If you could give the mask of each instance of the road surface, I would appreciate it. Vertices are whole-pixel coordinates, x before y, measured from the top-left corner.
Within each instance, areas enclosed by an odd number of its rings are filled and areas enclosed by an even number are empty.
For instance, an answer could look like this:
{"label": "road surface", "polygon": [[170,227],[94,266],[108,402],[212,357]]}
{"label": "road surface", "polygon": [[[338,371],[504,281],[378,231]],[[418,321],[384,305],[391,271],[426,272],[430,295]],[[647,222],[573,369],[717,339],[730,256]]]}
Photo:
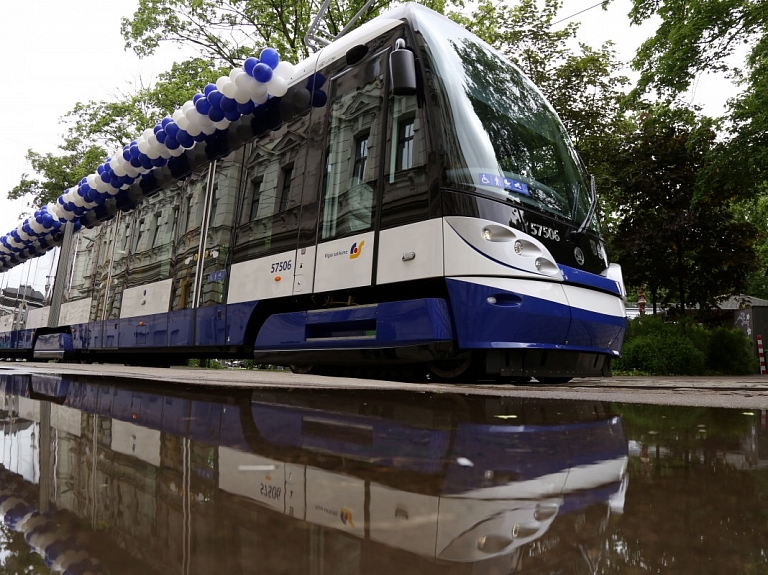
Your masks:
{"label": "road surface", "polygon": [[534,382],[523,385],[487,383],[413,383],[294,374],[288,371],[264,371],[233,369],[159,368],[142,368],[131,366],[100,364],[88,365],[51,363],[0,362],[0,375],[16,373],[36,373],[69,377],[95,377],[104,383],[121,379],[138,383],[177,383],[181,385],[232,388],[268,388],[397,390],[423,392],[548,398],[557,399],[576,399],[655,404],[760,409],[768,409],[768,376],[708,377],[624,377],[575,379],[567,384],[544,385]]}

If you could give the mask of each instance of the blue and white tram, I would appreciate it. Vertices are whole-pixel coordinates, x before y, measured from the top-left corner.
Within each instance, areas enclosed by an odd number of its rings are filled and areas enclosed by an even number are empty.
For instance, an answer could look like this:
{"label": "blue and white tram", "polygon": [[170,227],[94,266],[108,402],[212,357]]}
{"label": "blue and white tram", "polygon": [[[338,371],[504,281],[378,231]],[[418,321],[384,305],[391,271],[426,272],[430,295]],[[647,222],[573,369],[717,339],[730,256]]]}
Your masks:
{"label": "blue and white tram", "polygon": [[46,308],[29,311],[22,321],[0,323],[0,344],[6,357],[76,357],[83,360],[162,364],[190,357],[254,357],[260,362],[295,366],[299,371],[325,366],[427,365],[438,378],[478,376],[535,377],[543,381],[610,374],[610,360],[618,356],[625,331],[624,288],[620,268],[608,261],[599,229],[594,188],[553,109],[531,82],[497,52],[455,23],[421,6],[409,3],[361,26],[297,65],[289,89],[153,174],[118,198],[116,213],[104,213],[104,223],[78,233],[69,284],[57,327],[46,327]]}

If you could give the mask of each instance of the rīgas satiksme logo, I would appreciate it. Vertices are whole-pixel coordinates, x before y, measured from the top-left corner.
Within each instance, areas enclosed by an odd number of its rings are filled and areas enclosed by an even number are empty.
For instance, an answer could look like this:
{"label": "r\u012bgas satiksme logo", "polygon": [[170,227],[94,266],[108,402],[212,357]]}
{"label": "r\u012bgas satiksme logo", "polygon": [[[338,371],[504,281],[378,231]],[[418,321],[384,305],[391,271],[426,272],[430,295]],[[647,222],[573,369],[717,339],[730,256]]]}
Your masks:
{"label": "r\u012bgas satiksme logo", "polygon": [[356,242],[352,244],[349,254],[349,259],[355,259],[359,257],[362,252],[363,247],[365,242],[361,241],[359,245]]}

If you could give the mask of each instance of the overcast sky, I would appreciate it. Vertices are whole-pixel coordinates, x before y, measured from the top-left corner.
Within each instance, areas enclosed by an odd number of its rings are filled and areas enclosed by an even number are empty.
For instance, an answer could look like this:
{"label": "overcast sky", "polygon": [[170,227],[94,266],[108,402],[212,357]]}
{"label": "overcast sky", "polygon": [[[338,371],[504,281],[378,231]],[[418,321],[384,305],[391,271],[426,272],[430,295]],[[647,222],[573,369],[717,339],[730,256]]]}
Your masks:
{"label": "overcast sky", "polygon": [[[6,199],[6,193],[18,183],[22,174],[31,170],[25,159],[28,148],[42,153],[55,151],[65,130],[58,120],[80,101],[108,99],[140,79],[146,84],[151,83],[158,73],[168,69],[174,60],[182,60],[189,55],[167,46],[154,58],[142,60],[126,50],[120,32],[120,18],[132,16],[138,0],[26,0],[22,2],[4,2],[0,25],[0,75],[6,82],[0,94],[0,236],[15,228],[25,207],[23,202],[12,202]],[[576,16],[572,20],[582,22],[578,39],[596,47],[609,38],[615,42],[621,59],[629,60],[640,43],[654,32],[654,23],[638,29],[630,27],[627,16],[631,0],[615,0],[607,12],[597,7]],[[697,86],[696,103],[710,103],[704,111],[710,114],[719,114],[726,95],[733,93],[718,80],[702,79]],[[565,17],[593,6],[598,0],[565,0],[561,15]],[[7,279],[0,274],[0,286],[6,285]]]}

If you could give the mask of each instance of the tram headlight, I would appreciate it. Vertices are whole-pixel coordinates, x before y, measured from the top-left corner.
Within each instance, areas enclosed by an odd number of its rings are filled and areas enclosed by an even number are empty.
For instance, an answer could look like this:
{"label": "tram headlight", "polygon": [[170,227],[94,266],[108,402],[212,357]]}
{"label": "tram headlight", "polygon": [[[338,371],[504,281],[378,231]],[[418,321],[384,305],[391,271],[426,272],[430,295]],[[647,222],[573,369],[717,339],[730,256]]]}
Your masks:
{"label": "tram headlight", "polygon": [[542,269],[542,263],[540,259],[538,258],[537,258],[534,263],[535,267],[537,271],[541,271]]}
{"label": "tram headlight", "polygon": [[492,235],[489,229],[485,228],[484,230],[483,228],[482,235],[483,239],[487,241],[491,241],[492,239]]}
{"label": "tram headlight", "polygon": [[517,240],[514,244],[514,250],[517,255],[522,255],[524,250],[524,249],[523,245],[521,241]]}

